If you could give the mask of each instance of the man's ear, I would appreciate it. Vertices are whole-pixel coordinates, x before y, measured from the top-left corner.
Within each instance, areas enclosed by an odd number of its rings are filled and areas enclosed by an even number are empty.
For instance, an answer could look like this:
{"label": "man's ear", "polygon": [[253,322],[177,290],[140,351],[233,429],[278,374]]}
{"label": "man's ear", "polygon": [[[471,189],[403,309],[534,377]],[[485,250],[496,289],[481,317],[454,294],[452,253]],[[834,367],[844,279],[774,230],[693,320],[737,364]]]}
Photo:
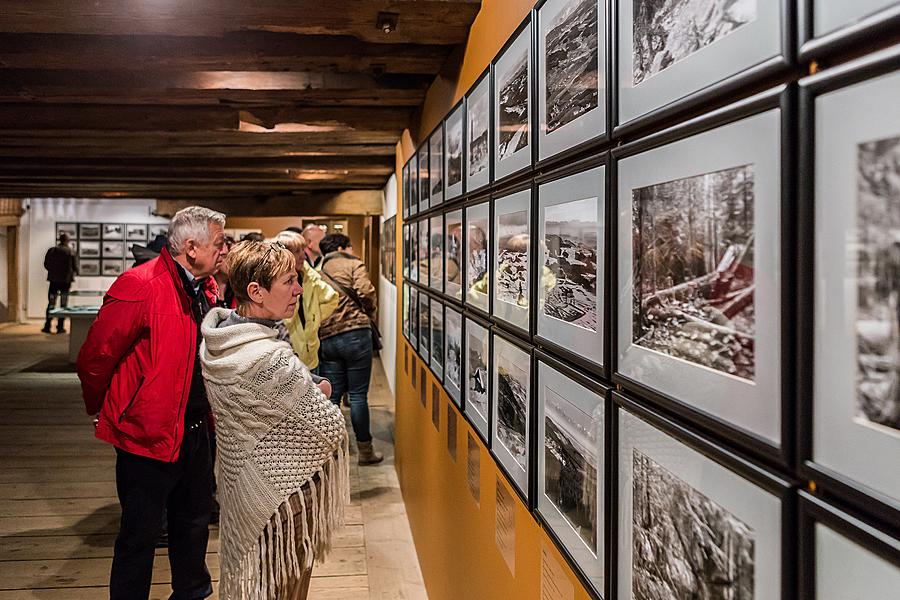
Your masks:
{"label": "man's ear", "polygon": [[197,244],[193,238],[188,238],[184,244],[184,254],[192,259],[196,257],[196,252]]}

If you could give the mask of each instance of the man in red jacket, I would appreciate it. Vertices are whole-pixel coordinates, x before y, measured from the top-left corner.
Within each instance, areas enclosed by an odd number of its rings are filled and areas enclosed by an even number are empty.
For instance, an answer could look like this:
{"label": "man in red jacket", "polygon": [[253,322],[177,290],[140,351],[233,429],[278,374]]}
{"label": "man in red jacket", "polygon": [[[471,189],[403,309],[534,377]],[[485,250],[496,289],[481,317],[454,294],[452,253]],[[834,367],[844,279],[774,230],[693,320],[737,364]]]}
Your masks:
{"label": "man in red jacket", "polygon": [[212,476],[208,423],[210,410],[198,359],[201,319],[216,302],[215,280],[211,277],[227,253],[224,231],[225,215],[197,206],[180,210],[170,222],[167,247],[155,258],[122,274],[108,290],[101,309],[79,354],[77,365],[87,413],[98,416],[96,436],[117,448],[116,485],[122,511],[119,533],[116,540],[110,582],[111,600],[149,598],[155,546],[163,521],[167,516],[173,600],[203,599],[213,592],[205,559],[212,498]]}

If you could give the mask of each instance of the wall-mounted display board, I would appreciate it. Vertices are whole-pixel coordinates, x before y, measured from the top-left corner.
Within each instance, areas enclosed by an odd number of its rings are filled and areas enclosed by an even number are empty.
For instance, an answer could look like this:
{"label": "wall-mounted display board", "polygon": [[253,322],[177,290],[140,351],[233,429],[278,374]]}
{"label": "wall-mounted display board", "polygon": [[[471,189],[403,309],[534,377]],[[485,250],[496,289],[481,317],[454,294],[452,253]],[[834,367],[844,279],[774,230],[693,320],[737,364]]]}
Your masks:
{"label": "wall-mounted display board", "polygon": [[533,376],[531,352],[529,347],[502,335],[495,328],[492,340],[491,401],[490,436],[492,453],[511,481],[527,504],[530,496],[529,476],[531,459],[530,452]]}
{"label": "wall-mounted display board", "polygon": [[463,251],[463,238],[462,209],[444,213],[444,291],[447,296],[458,301],[462,301],[462,280],[464,256]]}
{"label": "wall-mounted display board", "polygon": [[614,340],[617,364],[614,380],[712,429],[731,430],[747,450],[786,462],[792,413],[783,394],[783,348],[791,330],[782,317],[792,292],[781,244],[791,236],[782,224],[792,202],[790,179],[782,176],[790,160],[789,93],[779,88],[687,124],[613,151],[618,203],[616,220],[617,318]]}
{"label": "wall-mounted display board", "polygon": [[429,287],[438,292],[443,292],[444,274],[444,234],[443,215],[438,214],[429,218],[430,228],[430,232],[428,245],[429,251]]}
{"label": "wall-mounted display board", "polygon": [[465,343],[465,368],[464,372],[465,392],[464,413],[488,445],[489,431],[491,372],[492,374],[489,330],[487,324],[470,318],[466,316],[464,329]]}
{"label": "wall-mounted display board", "polygon": [[488,68],[482,75],[469,93],[465,96],[466,140],[464,158],[466,179],[465,184],[466,192],[473,192],[487,185],[491,180],[490,172],[491,160],[491,126],[490,97],[491,86],[490,69]]}
{"label": "wall-mounted display board", "polygon": [[94,223],[58,222],[55,227],[57,240],[62,233],[66,233],[70,240],[70,244],[78,260],[78,277],[116,277],[121,274],[132,264],[131,247],[136,244],[144,246],[158,234],[167,235],[168,224],[120,223]]}
{"label": "wall-mounted display board", "polygon": [[462,373],[464,348],[463,327],[463,319],[462,314],[450,305],[446,305],[444,326],[445,336],[444,379],[444,386],[448,394],[458,407],[462,407],[463,400],[461,379]]}
{"label": "wall-mounted display board", "polygon": [[528,334],[530,330],[530,302],[532,282],[531,229],[531,220],[532,190],[528,188],[511,194],[493,199],[493,240],[492,254],[495,258],[495,264],[492,289],[493,315],[504,322]]}
{"label": "wall-mounted display board", "polygon": [[801,359],[801,452],[806,476],[819,481],[822,487],[849,497],[864,510],[878,509],[890,523],[900,519],[900,348],[900,251],[900,115],[896,100],[900,95],[900,48],[895,47],[801,81],[803,180],[810,183],[802,189],[801,264],[813,267],[801,269],[801,296],[805,306],[813,305],[802,314]]}
{"label": "wall-mounted display board", "polygon": [[780,0],[728,2],[659,2],[655,0],[617,0],[614,43],[616,48],[614,97],[616,109],[617,133],[623,134],[672,116],[788,68],[793,63],[793,0]]}
{"label": "wall-mounted display board", "polygon": [[830,0],[800,0],[799,34],[800,56],[802,60],[818,58],[849,49],[856,45],[865,45],[875,39],[891,39],[900,27],[900,3],[896,0],[856,0],[852,2],[845,2]]}
{"label": "wall-mounted display board", "polygon": [[431,343],[430,339],[431,327],[431,301],[429,295],[421,290],[418,295],[419,304],[418,307],[418,318],[419,324],[418,328],[419,336],[418,352],[425,364],[429,365]]}
{"label": "wall-mounted display board", "polygon": [[428,143],[423,143],[419,148],[417,153],[418,175],[418,188],[419,212],[428,210],[430,203],[431,190],[429,164],[429,147]]}
{"label": "wall-mounted display board", "polygon": [[492,104],[493,124],[493,163],[494,179],[499,180],[530,167],[533,159],[532,122],[532,84],[533,80],[532,41],[532,27],[530,19],[526,19],[499,54],[492,66],[494,83]]}
{"label": "wall-mounted display board", "polygon": [[441,204],[444,198],[444,134],[443,124],[439,124],[428,138],[429,156],[430,207],[433,208]]}
{"label": "wall-mounted display board", "polygon": [[430,311],[430,337],[431,343],[430,362],[431,369],[438,381],[443,381],[444,365],[444,307],[440,300],[432,297]]}
{"label": "wall-mounted display board", "polygon": [[537,6],[535,25],[537,32],[537,95],[538,123],[537,142],[539,162],[593,141],[608,138],[607,81],[607,2],[603,0],[545,0]]}
{"label": "wall-mounted display board", "polygon": [[489,308],[491,276],[489,251],[491,247],[490,242],[491,223],[490,218],[490,207],[488,202],[483,202],[478,204],[467,206],[465,210],[465,238],[464,243],[466,250],[465,280],[466,284],[465,302],[468,306],[489,314]]}
{"label": "wall-mounted display board", "polygon": [[443,155],[444,167],[444,200],[452,200],[462,195],[464,184],[464,152],[465,140],[464,131],[466,126],[464,101],[460,100],[456,107],[450,112],[444,123],[444,151]]}

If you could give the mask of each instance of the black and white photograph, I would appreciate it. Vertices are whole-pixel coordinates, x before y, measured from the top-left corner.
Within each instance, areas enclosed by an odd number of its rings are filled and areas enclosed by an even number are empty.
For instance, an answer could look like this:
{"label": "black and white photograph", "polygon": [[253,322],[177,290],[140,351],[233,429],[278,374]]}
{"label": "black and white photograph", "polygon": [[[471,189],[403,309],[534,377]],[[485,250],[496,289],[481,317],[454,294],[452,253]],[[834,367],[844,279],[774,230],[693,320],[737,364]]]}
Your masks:
{"label": "black and white photograph", "polygon": [[429,159],[430,199],[430,207],[438,206],[443,200],[444,192],[443,167],[444,162],[443,151],[444,140],[443,137],[443,127],[438,127],[436,131],[432,133],[429,139]]}
{"label": "black and white photograph", "polygon": [[857,283],[857,313],[855,326],[857,358],[855,417],[857,421],[868,426],[884,428],[900,438],[900,136],[893,136],[859,144],[857,148]]}
{"label": "black and white photograph", "polygon": [[102,240],[124,240],[125,227],[124,224],[110,224],[104,223],[102,226]]}
{"label": "black and white photograph", "polygon": [[462,210],[445,213],[444,218],[445,223],[444,274],[445,293],[454,298],[461,299],[463,230],[462,229]]}
{"label": "black and white photograph", "polygon": [[444,383],[449,395],[459,406],[461,398],[462,347],[462,315],[448,305],[445,311],[445,349],[444,372]]}
{"label": "black and white photograph", "polygon": [[694,53],[716,42],[743,26],[755,20],[757,15],[757,0],[634,0],[633,35],[633,81],[636,86]]}
{"label": "black and white photograph", "polygon": [[431,368],[438,380],[442,380],[444,369],[443,365],[444,359],[444,314],[443,305],[436,299],[432,299],[431,304],[430,317],[431,321],[430,326],[431,351],[430,362]]}
{"label": "black and white photograph", "polygon": [[404,278],[411,278],[410,271],[411,254],[410,243],[410,224],[404,224],[402,228],[402,272]]}
{"label": "black and white photograph", "polygon": [[430,253],[429,246],[430,237],[429,232],[429,223],[428,219],[424,219],[418,222],[418,235],[417,252],[418,256],[417,265],[418,281],[424,285],[428,285],[430,273],[429,266]]}
{"label": "black and white photograph", "polygon": [[466,234],[467,256],[465,276],[466,280],[466,302],[486,312],[488,308],[488,296],[490,280],[489,271],[489,236],[490,232],[488,215],[489,211],[487,203],[466,208]]}
{"label": "black and white photograph", "polygon": [[410,340],[412,343],[414,349],[418,350],[419,346],[419,319],[418,315],[419,309],[419,303],[418,299],[419,293],[417,289],[411,286],[410,289]]}
{"label": "black and white photograph", "polygon": [[490,113],[489,78],[485,77],[476,87],[466,100],[467,130],[467,173],[468,189],[472,190],[488,182],[488,171],[490,155],[489,135]]}
{"label": "black and white photograph", "polygon": [[549,24],[546,36],[545,114],[546,132],[551,133],[597,108],[600,100],[600,67],[598,49],[600,34],[598,26],[600,8],[596,0],[568,0]]}
{"label": "black and white photograph", "polygon": [[131,241],[146,242],[148,233],[147,225],[143,224],[126,224],[126,240]]}
{"label": "black and white photograph", "polygon": [[470,319],[466,319],[465,325],[466,377],[465,414],[486,439],[488,435],[490,376],[489,336],[488,330]]}
{"label": "black and white photograph", "polygon": [[396,214],[381,223],[381,241],[382,245],[381,260],[381,272],[382,276],[393,284],[396,284]]}
{"label": "black and white photograph", "polygon": [[492,441],[491,448],[497,458],[521,492],[527,496],[528,492],[528,449],[530,414],[531,374],[531,358],[528,352],[500,336],[495,335],[493,339],[493,366]]}
{"label": "black and white photograph", "polygon": [[600,241],[597,236],[598,228],[598,198],[585,198],[568,202],[547,206],[544,211],[544,245],[545,251],[544,264],[545,272],[552,275],[541,310],[543,315],[594,332],[598,331],[597,297],[598,289],[598,249]]}
{"label": "black and white photograph", "polygon": [[124,271],[124,261],[121,259],[115,259],[111,260],[105,258],[102,262],[102,276],[112,276],[116,277]]}
{"label": "black and white photograph", "polygon": [[402,331],[404,336],[410,341],[410,287],[408,283],[404,282],[402,288]]}
{"label": "black and white photograph", "polygon": [[419,295],[418,321],[419,342],[418,351],[424,362],[428,365],[430,357],[430,340],[431,322],[430,311],[431,303],[428,295],[420,292]]}
{"label": "black and white photograph", "polygon": [[527,309],[529,296],[528,283],[529,261],[529,215],[527,209],[498,215],[498,221],[496,235],[498,246],[497,268],[496,277],[497,300]]}
{"label": "black and white photograph", "polygon": [[64,233],[68,236],[70,240],[76,241],[78,238],[78,225],[75,223],[56,223],[56,240],[59,240],[59,236]]}
{"label": "black and white photograph", "polygon": [[79,257],[84,258],[99,258],[101,255],[101,245],[99,241],[87,241],[79,240]]}
{"label": "black and white photograph", "polygon": [[99,259],[90,259],[80,258],[78,262],[79,270],[78,277],[87,277],[98,276],[101,274],[100,263]]}
{"label": "black and white photograph", "polygon": [[414,153],[409,161],[410,171],[410,181],[409,185],[410,193],[410,214],[413,215],[418,213],[420,207],[418,193],[419,186],[418,181],[418,153]]}
{"label": "black and white photograph", "polygon": [[429,164],[428,149],[428,144],[424,143],[418,150],[418,156],[419,176],[418,180],[419,184],[418,196],[419,200],[419,211],[428,210],[429,206],[431,192]]}
{"label": "black and white photograph", "polygon": [[748,525],[636,449],[633,453],[632,570],[633,599],[638,600],[667,600],[673,598],[690,598],[700,600],[754,600],[755,535]]}
{"label": "black and white photograph", "polygon": [[401,187],[403,218],[405,219],[409,217],[410,211],[409,202],[410,198],[409,187],[410,182],[409,179],[409,161],[403,167],[401,173]]}
{"label": "black and white photograph", "polygon": [[101,237],[101,225],[93,223],[81,223],[79,226],[79,233],[78,237],[82,240],[99,240]]}
{"label": "black and white photograph", "polygon": [[444,244],[443,237],[444,233],[443,218],[442,214],[430,218],[430,239],[429,244],[430,262],[429,271],[430,275],[429,282],[429,286],[433,289],[439,292],[443,292],[444,270]]}
{"label": "black and white photograph", "polygon": [[527,51],[523,51],[517,56],[509,69],[498,75],[499,118],[497,148],[499,161],[502,161],[528,145],[529,105],[528,55]]}
{"label": "black and white photograph", "polygon": [[633,342],[639,346],[751,381],[755,379],[754,228],[754,166],[749,164],[632,190],[634,247]]}
{"label": "black and white photograph", "polygon": [[445,192],[447,200],[457,197],[463,192],[463,134],[465,125],[464,120],[464,105],[461,103],[447,118],[445,122],[445,143],[444,162]]}
{"label": "black and white photograph", "polygon": [[419,222],[417,221],[411,223],[409,228],[410,232],[409,248],[410,262],[410,279],[415,282],[419,282],[419,236]]}
{"label": "black and white photograph", "polygon": [[148,227],[148,239],[151,241],[158,235],[168,236],[168,224],[150,224]]}
{"label": "black and white photograph", "polygon": [[124,258],[125,254],[125,243],[117,241],[103,241],[102,246],[102,254],[103,258]]}

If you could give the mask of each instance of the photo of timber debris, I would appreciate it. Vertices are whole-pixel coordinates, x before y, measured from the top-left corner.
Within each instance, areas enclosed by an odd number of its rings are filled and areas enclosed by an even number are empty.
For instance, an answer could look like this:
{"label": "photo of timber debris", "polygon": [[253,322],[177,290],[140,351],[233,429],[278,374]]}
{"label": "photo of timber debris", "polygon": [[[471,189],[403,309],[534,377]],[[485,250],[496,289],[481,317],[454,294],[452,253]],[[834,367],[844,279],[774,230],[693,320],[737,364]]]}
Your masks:
{"label": "photo of timber debris", "polygon": [[546,36],[546,129],[550,133],[598,107],[600,88],[600,75],[598,53],[599,34],[598,25],[598,0],[569,0],[552,21]]}
{"label": "photo of timber debris", "polygon": [[487,232],[489,231],[487,218],[470,218],[467,223],[468,255],[467,259],[466,280],[467,288],[470,293],[487,294],[488,244]]}
{"label": "photo of timber debris", "polygon": [[757,15],[757,0],[633,0],[633,81],[636,86],[700,50],[718,41],[739,28],[755,20]]}
{"label": "photo of timber debris", "polygon": [[515,346],[495,337],[495,352],[497,375],[497,439],[510,453],[521,467],[526,470],[527,430],[530,382],[530,356]]}
{"label": "photo of timber debris", "polygon": [[462,318],[460,313],[448,308],[446,312],[445,320],[446,342],[445,377],[446,381],[459,391],[461,384],[460,380],[462,353]]}
{"label": "photo of timber debris", "polygon": [[445,281],[445,293],[458,298],[461,287],[462,247],[462,215],[460,210],[445,214],[446,239],[444,263]]}
{"label": "photo of timber debris", "polygon": [[487,169],[489,157],[489,109],[487,87],[485,87],[483,92],[475,95],[467,104],[468,134],[468,176],[473,177]]}
{"label": "photo of timber debris", "polygon": [[462,155],[463,147],[462,143],[463,131],[463,123],[460,115],[456,118],[450,117],[446,122],[447,164],[446,175],[448,188],[458,184],[462,181]]}
{"label": "photo of timber debris", "polygon": [[592,418],[577,407],[549,388],[544,388],[545,434],[544,447],[545,473],[544,492],[595,556],[597,552],[598,485],[597,432]]}
{"label": "photo of timber debris", "polygon": [[632,590],[634,600],[670,600],[676,598],[689,598],[693,600],[754,600],[754,533],[745,523],[639,451],[633,450],[632,570]]}
{"label": "photo of timber debris", "polygon": [[443,186],[443,137],[440,128],[430,137],[429,150],[430,157],[429,162],[429,174],[431,189],[432,205],[435,205],[442,200]]}
{"label": "photo of timber debris", "polygon": [[528,231],[529,223],[528,211],[524,210],[499,215],[497,232],[498,248],[497,281],[497,299],[524,308],[528,306],[529,235]]}
{"label": "photo of timber debris", "polygon": [[499,137],[497,141],[498,159],[502,161],[528,145],[529,115],[529,102],[528,53],[526,48],[512,63],[508,70],[498,75],[499,123]]}
{"label": "photo of timber debris", "polygon": [[419,308],[418,312],[419,326],[419,353],[427,365],[429,361],[430,353],[430,328],[431,324],[430,309],[430,299],[425,293],[419,293]]}
{"label": "photo of timber debris", "polygon": [[856,324],[857,374],[855,415],[858,422],[886,428],[894,435],[900,435],[900,313],[900,136],[860,144],[857,149],[857,211],[858,225],[856,245],[858,249],[857,274],[857,288],[858,300]]}
{"label": "photo of timber debris", "polygon": [[748,380],[755,380],[754,231],[754,169],[752,165],[744,165],[633,190],[633,341],[636,345]]}
{"label": "photo of timber debris", "polygon": [[467,384],[466,407],[470,406],[486,421],[488,417],[488,396],[489,376],[487,362],[487,331],[480,327],[473,331],[467,326],[468,331],[467,340]]}
{"label": "photo of timber debris", "polygon": [[598,199],[594,197],[548,206],[544,210],[545,269],[554,275],[552,285],[547,292],[542,310],[544,315],[566,322],[593,332],[597,331],[598,324],[597,305],[598,209]]}

